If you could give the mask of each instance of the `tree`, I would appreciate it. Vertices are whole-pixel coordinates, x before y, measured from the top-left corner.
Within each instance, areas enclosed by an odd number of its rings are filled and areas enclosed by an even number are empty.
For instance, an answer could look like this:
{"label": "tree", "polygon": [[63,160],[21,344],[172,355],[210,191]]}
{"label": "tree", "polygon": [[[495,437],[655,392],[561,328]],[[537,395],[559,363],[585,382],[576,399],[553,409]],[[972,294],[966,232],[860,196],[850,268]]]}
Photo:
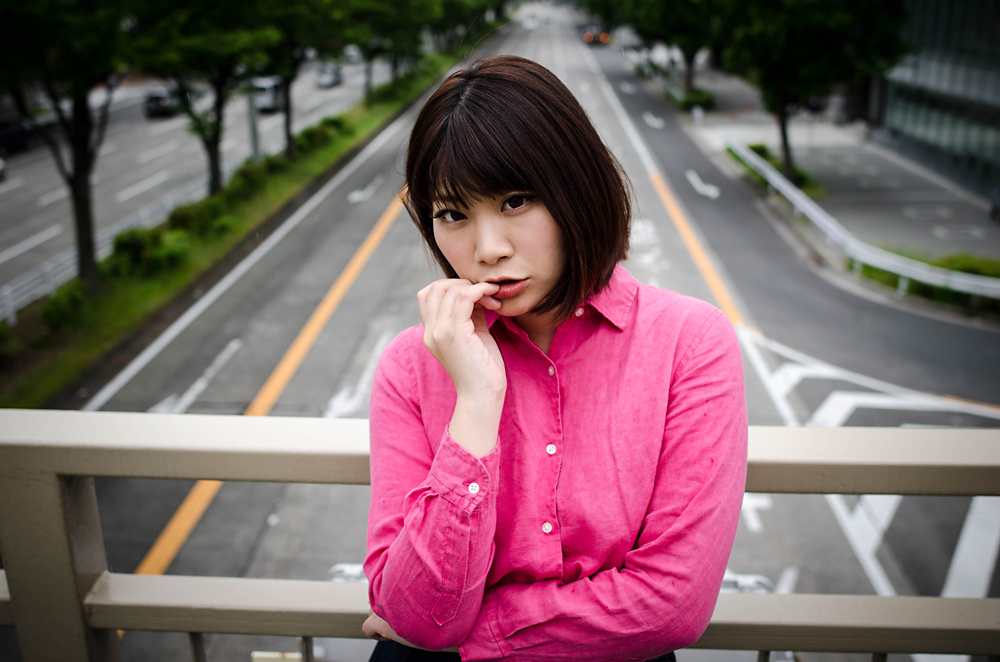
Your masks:
{"label": "tree", "polygon": [[787,135],[787,124],[791,112],[811,97],[827,95],[834,84],[877,75],[893,65],[905,51],[901,30],[905,15],[902,0],[755,0],[747,2],[733,0],[735,21],[729,47],[723,57],[728,68],[747,77],[759,87],[766,108],[777,116],[781,133],[783,168],[786,177],[794,181],[794,166]]}
{"label": "tree", "polygon": [[718,3],[713,0],[674,0],[670,2],[659,0],[630,0],[625,7],[625,19],[633,28],[642,40],[647,43],[654,43],[658,41],[675,46],[681,51],[685,64],[684,91],[690,94],[694,89],[695,59],[699,51],[712,41]]}
{"label": "tree", "polygon": [[[584,10],[601,21],[603,27],[610,31],[625,22],[622,9],[622,2],[619,0],[580,0],[580,3]],[[659,4],[666,4],[661,1]]]}
{"label": "tree", "polygon": [[[169,80],[176,90],[182,110],[190,119],[190,130],[202,140],[208,162],[210,195],[220,192],[223,185],[220,145],[224,128],[224,115],[226,103],[243,82],[262,70],[267,61],[266,49],[279,41],[280,35],[277,29],[262,25],[262,0],[215,0],[209,3],[198,0],[137,0],[139,6],[132,31],[135,39],[133,54],[143,71]],[[206,85],[213,95],[204,109],[197,100],[200,85]]]}
{"label": "tree", "polygon": [[344,44],[343,37],[348,8],[344,0],[295,0],[291,2],[267,2],[262,9],[262,24],[278,29],[279,37],[267,50],[268,61],[267,70],[280,78],[284,113],[285,153],[290,158],[294,158],[296,148],[292,133],[292,102],[291,87],[311,49],[321,56],[333,56],[339,54]]}
{"label": "tree", "polygon": [[393,79],[397,75],[400,61],[405,58],[416,59],[419,53],[423,28],[440,16],[441,8],[440,0],[354,0],[349,16],[351,40],[357,44],[365,60],[365,97],[370,100],[372,91],[372,70],[375,59],[388,55],[391,60]]}
{"label": "tree", "polygon": [[[10,93],[21,119],[35,126],[36,133],[51,152],[58,171],[71,192],[78,259],[78,274],[91,295],[101,288],[96,256],[91,178],[106,128],[115,75],[121,68],[127,38],[123,30],[127,15],[127,0],[4,0],[0,6],[0,56],[4,64],[0,71],[0,90]],[[39,93],[56,117],[53,128],[37,126],[33,100]],[[89,99],[91,92],[100,84],[106,85],[104,98],[95,115]],[[60,136],[68,147],[69,158],[64,157]]]}

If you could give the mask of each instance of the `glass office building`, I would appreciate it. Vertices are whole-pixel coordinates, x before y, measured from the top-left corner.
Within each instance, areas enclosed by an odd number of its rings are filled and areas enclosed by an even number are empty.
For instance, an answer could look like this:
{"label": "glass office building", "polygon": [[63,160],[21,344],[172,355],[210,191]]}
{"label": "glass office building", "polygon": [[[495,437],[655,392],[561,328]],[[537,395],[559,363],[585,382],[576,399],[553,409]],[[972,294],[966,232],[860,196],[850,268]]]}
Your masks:
{"label": "glass office building", "polygon": [[1000,0],[907,0],[908,19],[903,33],[912,50],[886,75],[881,90],[880,126],[885,135],[899,147],[975,189],[986,190],[1000,182]]}

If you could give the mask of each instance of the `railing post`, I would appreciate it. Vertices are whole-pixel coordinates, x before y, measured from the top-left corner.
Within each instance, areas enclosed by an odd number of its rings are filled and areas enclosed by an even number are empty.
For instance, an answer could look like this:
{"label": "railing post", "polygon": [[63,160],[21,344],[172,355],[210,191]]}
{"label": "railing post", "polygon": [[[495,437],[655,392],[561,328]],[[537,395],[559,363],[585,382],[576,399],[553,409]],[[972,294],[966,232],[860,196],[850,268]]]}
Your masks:
{"label": "railing post", "polygon": [[115,631],[94,630],[89,627],[83,600],[94,584],[107,568],[93,479],[89,477],[65,477],[0,462],[0,553],[3,559],[22,659],[26,662],[57,660],[68,662],[120,662],[119,639]]}
{"label": "railing post", "polygon": [[192,658],[193,662],[207,662],[207,656],[204,633],[196,632],[190,632],[189,636],[192,652]]}

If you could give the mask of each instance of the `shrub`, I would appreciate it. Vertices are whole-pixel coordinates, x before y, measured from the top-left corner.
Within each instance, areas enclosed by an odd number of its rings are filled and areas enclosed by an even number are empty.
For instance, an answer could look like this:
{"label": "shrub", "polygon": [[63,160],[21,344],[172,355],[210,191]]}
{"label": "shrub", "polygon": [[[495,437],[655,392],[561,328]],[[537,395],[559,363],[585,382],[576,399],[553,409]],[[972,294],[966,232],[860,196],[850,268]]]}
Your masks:
{"label": "shrub", "polygon": [[219,217],[213,222],[212,229],[212,234],[215,235],[220,236],[231,233],[235,229],[237,221],[233,216],[227,214]]}
{"label": "shrub", "polygon": [[956,271],[996,278],[1000,278],[1000,260],[961,253],[942,256],[930,263],[936,266]]}
{"label": "shrub", "polygon": [[672,102],[684,111],[691,111],[695,106],[699,106],[706,111],[711,110],[714,106],[714,96],[707,91],[695,88],[685,93],[684,97],[679,101],[669,94],[667,96]]}
{"label": "shrub", "polygon": [[116,236],[112,255],[106,261],[105,274],[111,277],[124,277],[136,274],[143,276],[149,276],[178,267],[186,261],[190,253],[189,235],[186,231],[177,229],[168,230],[162,227],[131,229]]}
{"label": "shrub", "polygon": [[196,235],[203,235],[207,234],[214,220],[225,212],[226,205],[222,196],[216,195],[188,205],[183,205],[174,209],[168,218],[167,224],[170,229],[183,230]]}
{"label": "shrub", "polygon": [[355,133],[353,126],[349,125],[343,115],[337,115],[335,116],[326,116],[321,120],[320,125],[325,127],[330,130],[334,131],[343,135],[352,135]]}
{"label": "shrub", "polygon": [[282,172],[288,169],[291,164],[283,152],[276,154],[266,156],[263,161],[264,170],[269,174],[274,174]]}
{"label": "shrub", "polygon": [[53,331],[59,331],[70,327],[79,322],[86,296],[83,282],[75,278],[57,289],[44,305],[41,312],[41,317],[46,326]]}
{"label": "shrub", "polygon": [[310,152],[327,143],[332,139],[332,131],[321,124],[319,124],[306,128],[295,137],[295,145],[301,152],[306,153]]}
{"label": "shrub", "polygon": [[175,269],[187,261],[190,254],[190,243],[189,236],[184,230],[171,230],[160,233],[160,242],[150,250],[146,261],[142,268],[142,273],[148,276]]}
{"label": "shrub", "polygon": [[6,321],[0,321],[0,366],[1,366],[12,360],[20,350],[21,346],[19,340]]}
{"label": "shrub", "polygon": [[268,174],[263,164],[247,159],[233,174],[223,193],[224,198],[229,202],[235,202],[245,200],[253,196],[263,185]]}

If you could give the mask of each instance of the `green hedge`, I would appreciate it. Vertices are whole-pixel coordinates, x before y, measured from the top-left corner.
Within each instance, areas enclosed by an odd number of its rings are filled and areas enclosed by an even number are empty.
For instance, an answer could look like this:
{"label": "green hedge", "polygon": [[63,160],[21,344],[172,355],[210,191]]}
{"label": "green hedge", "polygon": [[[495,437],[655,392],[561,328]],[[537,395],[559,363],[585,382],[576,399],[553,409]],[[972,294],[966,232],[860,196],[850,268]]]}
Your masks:
{"label": "green hedge", "polygon": [[[907,286],[906,293],[941,303],[983,313],[1000,314],[1000,300],[964,293],[911,280]],[[996,278],[1000,278],[1000,260],[963,253],[945,255],[935,259],[929,259],[918,255],[901,253],[894,251],[907,257],[921,261],[931,265],[960,272]],[[872,267],[864,264],[861,271],[862,277],[898,290],[899,278],[896,274]],[[849,260],[848,267],[853,266]]]}

